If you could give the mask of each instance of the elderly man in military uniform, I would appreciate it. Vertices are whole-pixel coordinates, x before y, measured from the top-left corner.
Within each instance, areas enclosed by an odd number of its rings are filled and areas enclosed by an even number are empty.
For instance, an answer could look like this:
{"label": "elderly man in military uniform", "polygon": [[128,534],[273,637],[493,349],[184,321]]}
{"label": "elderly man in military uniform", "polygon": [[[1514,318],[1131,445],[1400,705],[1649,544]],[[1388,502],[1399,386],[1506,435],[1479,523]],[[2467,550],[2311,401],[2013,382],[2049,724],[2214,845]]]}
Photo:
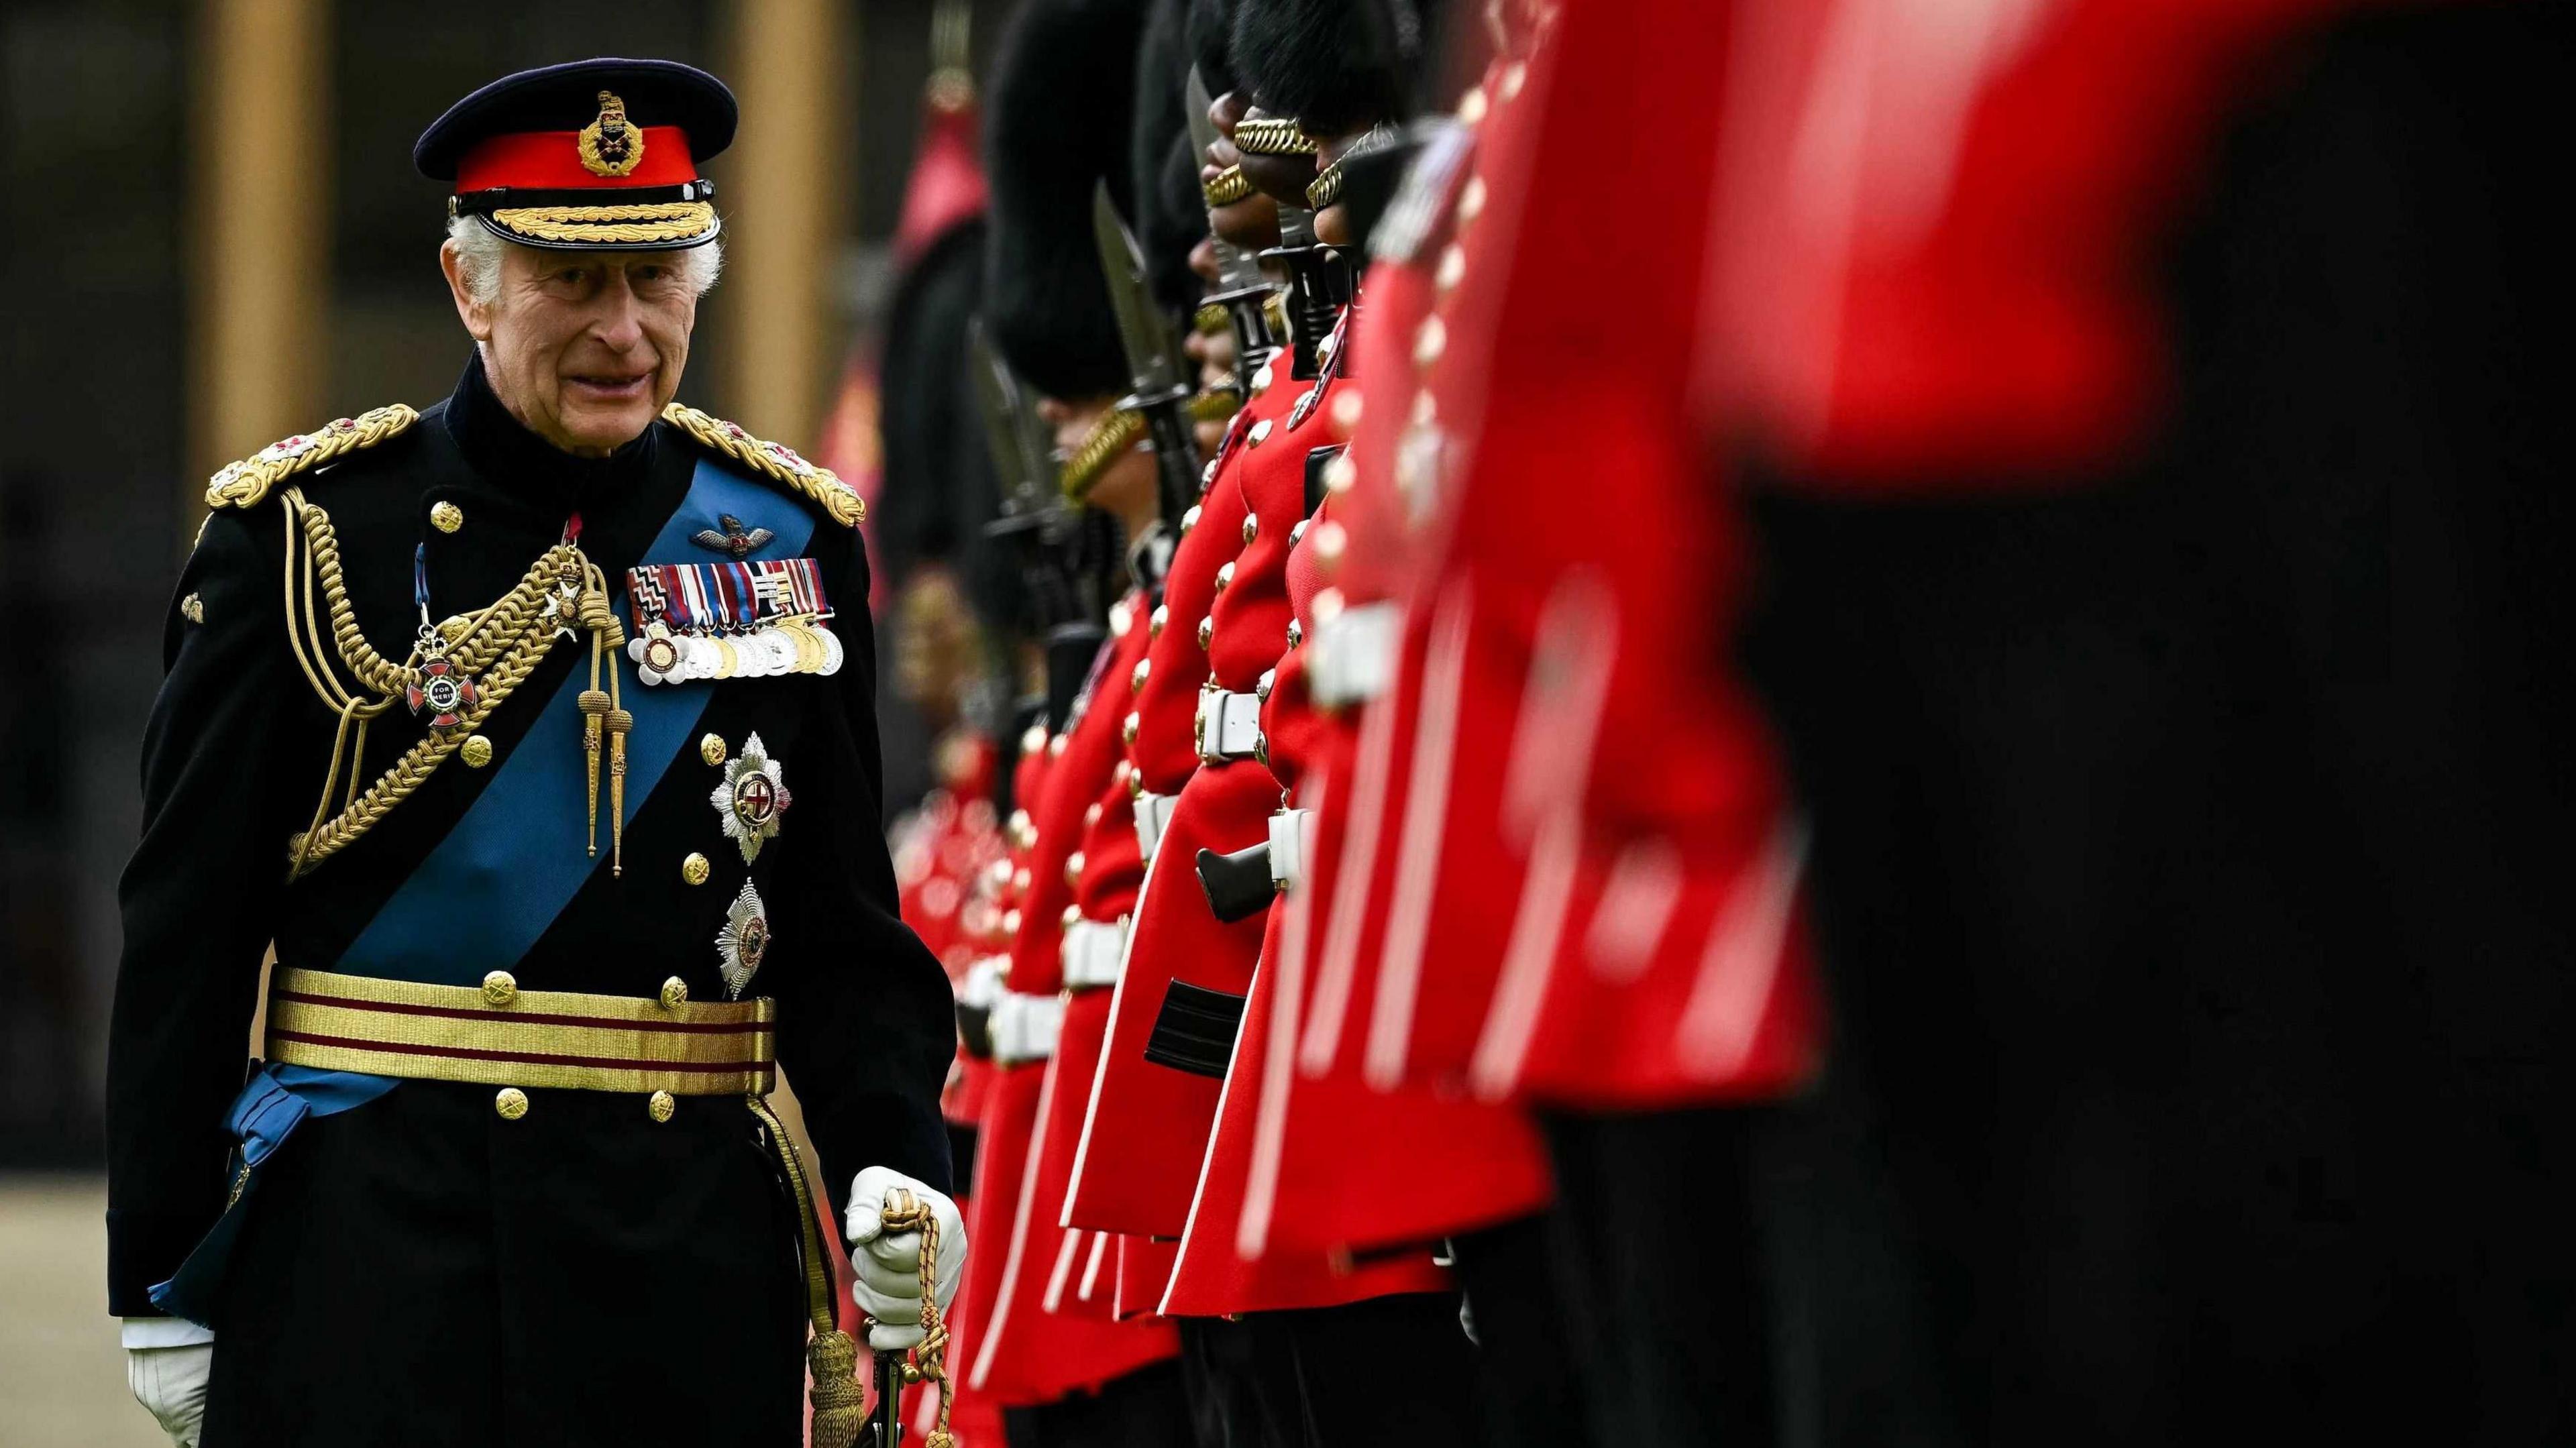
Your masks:
{"label": "elderly man in military uniform", "polygon": [[[599,60],[509,76],[468,96],[422,135],[414,162],[453,191],[441,264],[474,347],[453,396],[421,413],[390,405],[279,443],[218,473],[167,631],[167,673],[144,743],[145,834],[122,884],[124,945],[110,1047],[110,1309],[124,1318],[135,1392],[180,1445],[798,1443],[799,1387],[812,1363],[815,1443],[848,1443],[861,1426],[853,1343],[837,1331],[815,1185],[847,1226],[874,1347],[911,1347],[951,1293],[964,1252],[936,1096],[952,1043],[946,977],[900,920],[883,836],[860,499],[797,453],[676,403],[699,298],[720,265],[714,189],[697,168],[732,138],[735,99],[715,77],[673,62]],[[791,1070],[820,1167],[803,1160],[763,1098]],[[244,1050],[270,946],[264,1041],[245,1081]]]}

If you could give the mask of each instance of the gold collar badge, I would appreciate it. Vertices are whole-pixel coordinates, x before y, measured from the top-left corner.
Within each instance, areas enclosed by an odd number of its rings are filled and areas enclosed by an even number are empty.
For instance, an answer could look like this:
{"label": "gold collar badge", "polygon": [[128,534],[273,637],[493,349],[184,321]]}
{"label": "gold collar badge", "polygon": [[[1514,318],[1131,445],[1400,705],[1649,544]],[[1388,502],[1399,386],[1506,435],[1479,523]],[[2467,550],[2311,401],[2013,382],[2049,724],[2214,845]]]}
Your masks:
{"label": "gold collar badge", "polygon": [[639,166],[646,146],[642,132],[628,120],[623,101],[612,92],[602,90],[598,97],[601,109],[596,119],[578,133],[577,146],[580,159],[586,170],[604,177],[625,177]]}

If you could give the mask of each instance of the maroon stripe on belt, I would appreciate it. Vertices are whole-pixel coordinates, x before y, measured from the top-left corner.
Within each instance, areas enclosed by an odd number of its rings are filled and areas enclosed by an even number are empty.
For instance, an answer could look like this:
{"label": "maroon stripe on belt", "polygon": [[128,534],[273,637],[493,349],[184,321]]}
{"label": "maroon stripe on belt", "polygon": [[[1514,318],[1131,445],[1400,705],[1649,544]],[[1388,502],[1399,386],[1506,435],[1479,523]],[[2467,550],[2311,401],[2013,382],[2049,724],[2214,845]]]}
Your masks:
{"label": "maroon stripe on belt", "polygon": [[386,1054],[430,1056],[525,1064],[710,1074],[744,1072],[767,1068],[772,1062],[751,1060],[722,1063],[678,1063],[661,1061],[487,1050],[475,1048],[414,1045],[315,1034],[272,1028],[272,1038],[322,1046],[348,1048]]}
{"label": "maroon stripe on belt", "polygon": [[624,1021],[569,1014],[492,1010],[399,1003],[375,1002],[281,990],[274,997],[284,1001],[360,1011],[473,1020],[500,1020],[609,1029],[622,1029],[675,1034],[747,1034],[769,1029],[770,1023],[691,1023],[671,1021]]}

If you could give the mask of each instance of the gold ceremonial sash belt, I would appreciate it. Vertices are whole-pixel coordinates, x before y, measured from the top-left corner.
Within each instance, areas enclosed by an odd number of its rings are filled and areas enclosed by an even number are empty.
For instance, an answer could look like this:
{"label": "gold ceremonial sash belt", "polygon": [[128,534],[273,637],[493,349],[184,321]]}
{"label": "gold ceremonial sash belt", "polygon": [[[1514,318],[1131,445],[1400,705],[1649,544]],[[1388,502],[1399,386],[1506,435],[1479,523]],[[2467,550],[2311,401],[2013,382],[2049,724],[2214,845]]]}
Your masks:
{"label": "gold ceremonial sash belt", "polygon": [[561,992],[519,991],[506,974],[496,972],[481,988],[430,985],[301,969],[280,969],[274,976],[267,1021],[267,1056],[280,1063],[393,1077],[490,1085],[684,1095],[766,1095],[775,1085],[775,1007],[770,999],[705,1003]]}

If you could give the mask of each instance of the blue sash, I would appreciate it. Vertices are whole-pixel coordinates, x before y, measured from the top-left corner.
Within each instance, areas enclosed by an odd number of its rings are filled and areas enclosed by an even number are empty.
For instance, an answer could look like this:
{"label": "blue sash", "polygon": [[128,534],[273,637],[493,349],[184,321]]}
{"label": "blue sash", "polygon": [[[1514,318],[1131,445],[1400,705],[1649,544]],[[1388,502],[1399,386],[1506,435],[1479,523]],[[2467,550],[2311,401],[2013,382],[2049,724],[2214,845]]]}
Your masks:
{"label": "blue sash", "polygon": [[[328,970],[429,984],[471,985],[523,958],[606,857],[590,857],[583,845],[588,789],[578,694],[588,686],[588,670],[576,667],[465,813]],[[247,1200],[277,1146],[307,1117],[332,1115],[375,1100],[399,1084],[397,1078],[269,1064],[253,1076],[228,1113],[227,1125],[242,1142],[232,1165],[232,1198],[221,1218],[170,1280],[151,1289],[154,1303],[173,1315],[204,1323]],[[747,557],[765,560],[802,555],[814,527],[810,516],[787,496],[701,457],[685,497],[644,554],[645,563],[691,561],[696,532],[725,531],[720,514],[775,535]],[[629,737],[625,820],[630,823],[671,763],[688,747],[713,690],[702,686],[635,686],[622,689],[622,704],[635,718]],[[452,953],[447,932],[461,918],[474,923],[475,949]],[[610,577],[611,605],[627,618],[625,577]]]}

